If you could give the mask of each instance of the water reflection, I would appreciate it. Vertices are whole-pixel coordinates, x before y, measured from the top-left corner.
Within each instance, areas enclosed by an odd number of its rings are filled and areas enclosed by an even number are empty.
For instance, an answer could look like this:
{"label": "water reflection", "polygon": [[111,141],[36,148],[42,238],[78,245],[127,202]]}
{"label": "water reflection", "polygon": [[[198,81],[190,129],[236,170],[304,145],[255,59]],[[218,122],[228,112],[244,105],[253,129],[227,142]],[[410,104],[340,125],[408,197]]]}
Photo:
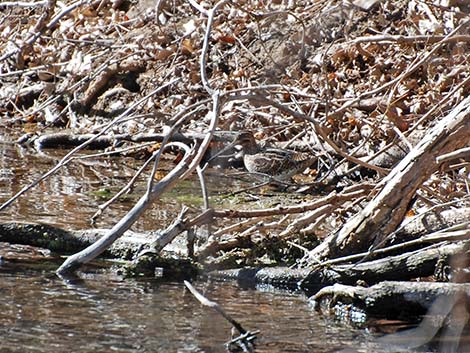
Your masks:
{"label": "water reflection", "polygon": [[[0,297],[2,352],[223,352],[225,342],[229,339],[230,326],[221,316],[198,303],[181,283],[162,283],[155,280],[121,280],[106,274],[92,274],[83,280],[75,282],[65,282],[56,277],[37,270],[29,270],[8,264],[0,267]],[[261,329],[256,352],[326,352],[343,347],[356,340],[355,345],[367,342],[365,333],[326,321],[318,317],[302,295],[277,291],[264,292],[251,289],[243,289],[227,283],[195,283],[196,287],[208,297],[219,303],[249,330]]]}
{"label": "water reflection", "polygon": [[[19,221],[44,223],[68,229],[81,229],[90,227],[90,218],[97,211],[98,207],[128,182],[143,162],[133,158],[113,157],[77,160],[65,166],[9,206],[5,211],[0,213],[0,222]],[[0,144],[0,204],[6,201],[25,186],[37,179],[55,165],[68,152],[64,150],[47,150],[39,153],[32,149],[10,144]],[[202,204],[199,183],[195,180],[188,180],[179,184],[177,188],[164,195],[161,201],[156,203],[133,227],[133,231],[147,231],[165,227],[180,211],[182,202],[199,210]],[[145,190],[145,180],[143,177],[133,191],[111,206],[98,221],[96,227],[107,228],[115,224],[133,205]],[[220,175],[208,176],[210,186],[215,190],[221,189],[221,183],[226,183],[227,179]],[[167,164],[167,168],[171,168],[172,164]]]}

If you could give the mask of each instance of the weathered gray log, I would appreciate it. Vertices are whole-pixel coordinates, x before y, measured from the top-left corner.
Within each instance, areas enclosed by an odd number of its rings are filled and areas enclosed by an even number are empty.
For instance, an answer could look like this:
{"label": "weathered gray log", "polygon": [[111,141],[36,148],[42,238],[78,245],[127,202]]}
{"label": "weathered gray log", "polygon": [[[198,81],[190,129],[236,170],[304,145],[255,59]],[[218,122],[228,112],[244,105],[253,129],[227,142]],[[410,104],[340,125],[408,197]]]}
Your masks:
{"label": "weathered gray log", "polygon": [[[13,244],[29,245],[48,249],[59,254],[70,254],[81,250],[93,244],[108,231],[104,229],[94,229],[78,231],[67,231],[57,227],[43,224],[15,223],[4,223],[0,225],[0,242],[7,242]],[[150,242],[150,237],[144,234],[127,231],[124,236],[117,240],[103,255],[107,257],[112,257],[130,260],[137,255],[142,247]]]}
{"label": "weathered gray log", "polygon": [[470,284],[445,283],[441,282],[403,282],[385,281],[381,283],[370,287],[352,286],[337,284],[322,289],[312,297],[310,299],[318,309],[326,313],[324,308],[332,308],[338,304],[351,304],[365,311],[368,315],[378,317],[397,318],[411,315],[422,315],[426,313],[439,297],[453,302],[452,297],[463,293],[470,298]]}
{"label": "weathered gray log", "polygon": [[365,207],[362,211],[350,218],[338,232],[330,236],[313,251],[312,255],[321,258],[332,258],[364,251],[374,244],[380,244],[401,223],[408,208],[409,204],[417,189],[440,166],[436,159],[439,155],[445,154],[470,144],[470,96],[466,98],[435,126],[426,135],[390,173],[382,182],[383,188]]}
{"label": "weathered gray log", "polygon": [[449,266],[452,258],[467,252],[470,245],[470,241],[461,241],[461,242],[432,247],[425,250],[421,249],[376,260],[368,261],[362,263],[321,267],[310,269],[294,269],[286,267],[256,268],[251,267],[239,269],[217,270],[212,271],[207,274],[209,278],[221,280],[234,280],[252,285],[267,284],[279,287],[317,291],[326,286],[337,283],[352,285],[361,282],[371,285],[386,280],[409,280],[414,278],[431,276],[442,267]]}
{"label": "weathered gray log", "polygon": [[[34,142],[37,148],[47,148],[70,147],[78,146],[94,137],[94,134],[74,134],[71,132],[58,132],[43,135],[38,137]],[[86,147],[90,149],[102,149],[108,147],[120,142],[132,142],[136,143],[151,142],[162,142],[167,134],[163,133],[140,133],[135,135],[127,134],[120,134],[100,136]],[[191,132],[178,132],[173,134],[172,141],[181,142],[189,145],[196,141],[202,141],[205,135],[203,133]],[[232,132],[225,132],[221,131],[214,134],[213,142],[231,142],[236,138],[236,133]]]}
{"label": "weathered gray log", "polygon": [[223,280],[235,280],[245,284],[253,285],[262,284],[267,284],[279,287],[295,289],[299,289],[299,283],[308,275],[309,271],[308,269],[293,269],[286,267],[257,268],[253,267],[248,267],[240,269],[218,270],[212,271],[207,274],[207,276],[212,279]]}
{"label": "weathered gray log", "polygon": [[[121,264],[119,271],[127,276],[139,276],[144,275],[170,278],[172,279],[193,277],[197,275],[196,267],[185,255],[187,250],[183,244],[169,245],[165,250],[141,256],[143,249],[155,240],[153,235],[133,232],[128,230],[108,248],[102,253],[100,257],[127,260]],[[12,223],[2,223],[0,227],[0,242],[6,242],[12,244],[26,245],[50,250],[57,254],[64,255],[77,252],[94,244],[101,238],[106,235],[109,230],[105,229],[91,229],[79,231],[67,231],[60,228],[42,224]],[[18,254],[14,254],[0,257],[0,261],[18,261]],[[43,261],[33,258],[30,253],[27,257],[33,261]],[[21,263],[25,261],[20,258]]]}
{"label": "weathered gray log", "polygon": [[451,257],[463,254],[465,254],[470,245],[470,241],[462,241],[457,243],[437,246],[423,250],[421,249],[392,256],[386,257],[381,259],[359,263],[355,265],[350,264],[346,265],[330,266],[312,270],[302,283],[302,288],[316,288],[337,283],[352,285],[360,281],[371,285],[386,280],[409,280],[420,277],[426,277],[434,275],[436,270],[437,265],[442,266],[450,266]]}
{"label": "weathered gray log", "polygon": [[438,347],[435,351],[444,352],[468,352],[470,348],[464,329],[468,326],[470,316],[468,305],[470,297],[470,284],[423,282],[384,282],[368,288],[339,285],[324,288],[310,299],[315,305],[317,309],[325,314],[334,313],[336,317],[349,321],[355,321],[358,316],[362,323],[371,317],[403,320],[407,319],[415,321],[418,316],[425,315],[417,327],[384,336],[377,339],[375,343],[378,346],[375,351],[400,352],[410,351],[423,346],[427,352],[430,344]]}
{"label": "weathered gray log", "polygon": [[[393,235],[393,237],[385,244],[399,243],[420,237],[433,232],[439,231],[446,228],[453,227],[459,224],[463,224],[470,221],[470,208],[466,207],[454,208],[441,211],[437,210],[423,214],[420,216],[409,220],[405,220]],[[467,223],[467,229],[470,227]]]}

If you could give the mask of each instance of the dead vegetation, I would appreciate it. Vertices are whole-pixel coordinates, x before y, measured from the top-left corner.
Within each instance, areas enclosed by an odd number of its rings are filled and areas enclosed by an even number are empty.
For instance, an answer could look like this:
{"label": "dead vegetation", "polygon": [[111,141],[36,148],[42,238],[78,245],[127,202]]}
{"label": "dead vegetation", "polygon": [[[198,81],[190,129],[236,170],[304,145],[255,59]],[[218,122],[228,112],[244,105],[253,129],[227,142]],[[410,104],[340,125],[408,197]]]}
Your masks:
{"label": "dead vegetation", "polygon": [[[25,131],[18,142],[50,147],[50,141],[76,146],[53,171],[70,162],[79,149],[98,146],[113,154],[130,147],[144,151],[148,158],[141,172],[155,176],[164,146],[170,143],[185,153],[181,162],[163,179],[148,178],[147,192],[133,211],[116,225],[96,247],[69,259],[62,273],[94,258],[124,233],[152,201],[179,181],[197,172],[202,181],[206,162],[235,136],[221,132],[255,131],[256,139],[321,155],[317,165],[290,187],[307,195],[299,204],[291,204],[288,197],[279,206],[260,210],[223,210],[212,207],[207,196],[205,210],[185,209],[175,223],[153,240],[152,250],[158,251],[181,232],[196,233],[200,239],[193,255],[208,266],[284,263],[321,270],[326,266],[356,263],[430,246],[466,241],[469,231],[468,218],[455,216],[453,210],[469,215],[470,112],[469,91],[470,27],[468,5],[446,1],[373,1],[369,2],[315,1],[223,1],[200,4],[194,1],[157,1],[155,5],[143,1],[49,1],[0,3],[0,111],[2,122],[11,131]],[[425,230],[403,233],[408,225],[423,222]],[[428,268],[403,279],[433,275]],[[440,219],[433,228],[422,220],[432,216]],[[1,207],[5,207],[31,188],[27,186]],[[159,141],[149,149],[148,141]],[[122,191],[128,191],[134,179]]]}

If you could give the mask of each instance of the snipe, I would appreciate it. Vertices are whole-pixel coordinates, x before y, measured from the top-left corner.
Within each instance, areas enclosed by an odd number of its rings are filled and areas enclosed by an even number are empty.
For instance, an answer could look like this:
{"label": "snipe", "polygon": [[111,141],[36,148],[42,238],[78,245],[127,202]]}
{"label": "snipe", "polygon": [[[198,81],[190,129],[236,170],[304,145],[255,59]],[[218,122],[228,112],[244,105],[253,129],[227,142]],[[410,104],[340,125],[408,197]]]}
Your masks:
{"label": "snipe", "polygon": [[234,143],[241,147],[245,168],[251,173],[257,173],[264,174],[276,180],[283,181],[287,181],[293,176],[303,171],[317,160],[316,156],[306,153],[302,153],[290,150],[277,148],[264,148],[259,146],[251,132],[241,132]]}

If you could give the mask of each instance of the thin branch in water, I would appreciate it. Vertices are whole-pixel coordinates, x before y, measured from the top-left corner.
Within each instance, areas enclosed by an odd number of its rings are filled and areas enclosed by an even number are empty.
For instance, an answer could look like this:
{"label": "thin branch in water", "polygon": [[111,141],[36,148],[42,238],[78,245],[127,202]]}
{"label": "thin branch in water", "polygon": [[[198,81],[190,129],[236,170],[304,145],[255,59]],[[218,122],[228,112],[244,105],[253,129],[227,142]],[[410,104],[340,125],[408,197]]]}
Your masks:
{"label": "thin branch in water", "polygon": [[144,162],[144,163],[137,171],[128,183],[123,187],[110,199],[103,204],[98,207],[98,211],[91,217],[91,224],[95,223],[97,218],[100,217],[104,210],[112,204],[124,194],[130,191],[137,179],[143,172],[148,165],[155,159],[158,151],[153,153],[153,155]]}
{"label": "thin branch in water", "polygon": [[[56,272],[59,276],[65,276],[74,271],[83,264],[93,260],[114,243],[114,241],[124,234],[135,222],[152,204],[159,196],[172,186],[185,171],[189,168],[188,164],[191,159],[195,157],[195,150],[191,149],[183,158],[175,168],[158,182],[152,189],[150,195],[147,194],[143,195],[130,211],[113,226],[104,236],[87,248],[69,257],[59,268]],[[154,178],[151,174],[150,178]]]}
{"label": "thin branch in water", "polygon": [[[203,305],[213,309],[219,313],[223,317],[240,333],[240,336],[232,339],[225,344],[229,347],[229,351],[239,351],[240,349],[244,352],[254,352],[254,342],[256,339],[259,331],[251,332],[244,329],[241,324],[237,321],[222,308],[219,304],[215,302],[210,300],[204,296],[192,286],[189,282],[185,280],[184,283],[192,295]],[[235,345],[236,348],[231,346]]]}
{"label": "thin branch in water", "polygon": [[239,323],[223,310],[221,306],[215,302],[210,300],[205,297],[198,291],[187,281],[185,279],[184,284],[198,301],[205,306],[212,308],[220,314],[239,331],[239,333],[243,334],[247,332]]}

